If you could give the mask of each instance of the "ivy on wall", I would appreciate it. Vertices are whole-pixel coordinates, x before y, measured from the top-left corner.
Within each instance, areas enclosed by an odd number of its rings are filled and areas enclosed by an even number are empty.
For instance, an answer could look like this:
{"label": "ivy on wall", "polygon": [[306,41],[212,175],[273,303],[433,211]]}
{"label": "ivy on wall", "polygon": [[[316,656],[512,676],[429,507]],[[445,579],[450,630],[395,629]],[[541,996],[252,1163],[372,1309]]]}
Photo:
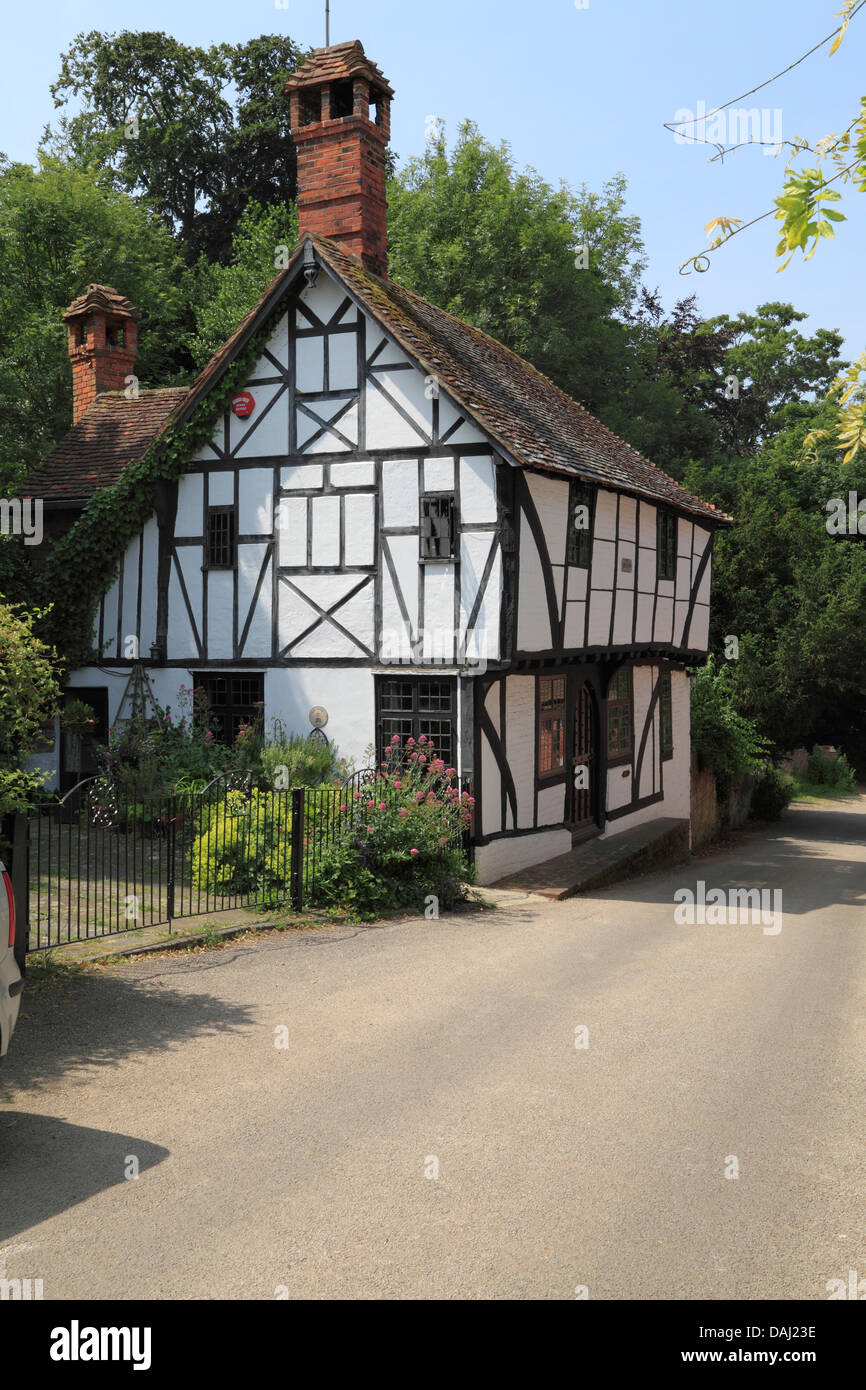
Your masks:
{"label": "ivy on wall", "polygon": [[37,589],[43,603],[51,606],[40,624],[40,636],[56,648],[64,669],[71,670],[100,662],[103,658],[93,644],[97,605],[114,581],[125,550],[153,514],[155,486],[158,480],[175,481],[184,473],[193,454],[211,438],[217,422],[229,407],[232,396],[247,382],[285,309],[283,297],[257,332],[185,423],[170,425],[141,458],[128,464],[118,482],[95,491],[75,525],[55,544],[40,575]]}

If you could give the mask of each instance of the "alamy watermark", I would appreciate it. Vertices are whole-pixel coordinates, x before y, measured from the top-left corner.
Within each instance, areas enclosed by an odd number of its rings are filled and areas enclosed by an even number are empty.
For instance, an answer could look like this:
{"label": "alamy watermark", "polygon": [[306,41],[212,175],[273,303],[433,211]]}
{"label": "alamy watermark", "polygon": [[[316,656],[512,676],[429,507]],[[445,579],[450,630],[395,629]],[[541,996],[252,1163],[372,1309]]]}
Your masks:
{"label": "alamy watermark", "polygon": [[41,545],[43,538],[43,502],[41,498],[27,498],[0,499],[0,535],[14,535],[23,536],[25,545],[34,546]]}
{"label": "alamy watermark", "polygon": [[763,935],[778,935],[782,927],[782,890],[761,888],[707,888],[705,881],[698,880],[694,890],[687,888],[677,889],[674,894],[674,920],[677,925],[740,925],[745,924],[762,925]]}

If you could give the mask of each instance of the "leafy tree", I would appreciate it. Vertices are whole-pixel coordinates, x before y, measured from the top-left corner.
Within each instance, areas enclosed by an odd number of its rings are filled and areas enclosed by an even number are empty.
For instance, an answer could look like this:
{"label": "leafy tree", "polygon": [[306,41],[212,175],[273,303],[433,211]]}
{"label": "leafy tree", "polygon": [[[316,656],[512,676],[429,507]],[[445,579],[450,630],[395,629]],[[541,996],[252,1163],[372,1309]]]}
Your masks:
{"label": "leafy tree", "polygon": [[135,303],[143,315],[137,371],[143,386],[164,385],[176,380],[184,365],[178,340],[184,321],[184,271],[169,233],[157,218],[96,174],[44,156],[38,169],[0,159],[0,495],[10,495],[71,424],[71,378],[62,313],[91,281],[112,284]]}
{"label": "leafy tree", "polygon": [[282,86],[305,53],[288,36],[267,34],[238,45],[188,46],[161,32],[122,31],[118,34],[80,33],[62,59],[60,75],[50,90],[59,109],[77,97],[80,109],[61,117],[56,129],[45,133],[46,146],[79,164],[108,172],[116,187],[147,202],[174,231],[190,263],[203,254],[214,260],[228,260],[235,230],[247,202],[287,205],[296,199],[296,155],[289,128],[289,105]]}
{"label": "leafy tree", "polygon": [[844,363],[838,356],[843,341],[839,332],[822,328],[807,338],[794,326],[808,317],[789,304],[775,302],[759,305],[753,314],[741,312],[735,317],[720,316],[706,322],[707,332],[720,332],[729,338],[724,360],[724,373],[736,377],[737,394],[724,397],[715,410],[720,417],[722,446],[730,453],[753,454],[761,443],[800,420],[813,420],[817,409],[811,396],[825,394]]}
{"label": "leafy tree", "polygon": [[[444,309],[490,333],[593,410],[616,395],[625,374],[626,330],[614,314],[627,307],[644,264],[637,219],[624,216],[624,180],[613,180],[598,197],[563,186],[554,191],[532,168],[517,172],[508,145],[492,146],[469,121],[462,123],[454,149],[449,155],[444,133],[429,141],[422,156],[410,160],[389,185],[389,258],[393,278]],[[586,268],[580,249],[587,247]]]}
{"label": "leafy tree", "polygon": [[[853,185],[861,192],[866,191],[866,100],[863,96],[850,124],[840,133],[830,133],[812,143],[801,137],[780,142],[791,148],[783,189],[776,199],[774,208],[745,223],[739,218],[727,216],[713,217],[704,230],[715,235],[708,250],[689,257],[680,269],[708,270],[711,254],[730,240],[771,215],[782,225],[775,255],[786,258],[778,269],[784,269],[798,251],[809,261],[822,240],[835,237],[834,224],[846,220],[838,205],[843,199],[835,184]],[[866,449],[866,353],[845,376],[837,377],[830,389],[840,400],[836,431],[837,447],[844,452],[846,462],[852,461],[861,449]],[[866,7],[866,0],[845,0],[836,15],[843,22],[797,61],[752,91],[769,85],[812,54],[829,44],[829,57],[836,52],[846,36],[851,21]],[[748,139],[726,149],[721,143],[712,161],[719,160],[742,144],[757,143]],[[795,161],[805,153],[814,158],[812,165],[795,168]],[[734,103],[726,102],[708,115],[717,118]],[[698,143],[714,144],[718,142],[690,132],[690,137]],[[670,130],[682,122],[667,123]],[[827,168],[835,171],[827,177]]]}
{"label": "leafy tree", "polygon": [[227,339],[285,263],[285,253],[293,248],[297,238],[297,210],[281,206],[263,207],[256,203],[249,203],[239,220],[228,265],[210,262],[202,255],[195,270],[194,303],[195,328],[189,339],[189,347],[197,367],[201,368]]}
{"label": "leafy tree", "polygon": [[[836,535],[827,530],[828,502],[837,497],[847,505],[849,489],[866,491],[866,475],[844,465],[829,442],[820,442],[804,461],[802,448],[806,425],[802,420],[776,437],[753,458],[707,467],[695,463],[686,474],[685,485],[734,514],[738,524],[718,537],[714,553],[711,647],[721,654],[728,634],[739,637],[739,658],[730,662],[731,686],[736,706],[780,751],[817,742],[841,742],[860,768],[866,767],[866,630],[861,619],[866,606],[866,548],[858,531]],[[819,420],[832,429],[832,405],[819,406]]]}
{"label": "leafy tree", "polygon": [[54,652],[34,635],[33,625],[42,615],[40,611],[26,613],[16,606],[8,605],[0,593],[0,651],[3,659],[0,663],[0,824],[7,813],[25,810],[41,785],[41,779],[22,770],[21,764],[37,743],[46,720],[55,712],[59,699],[59,688],[53,660]]}

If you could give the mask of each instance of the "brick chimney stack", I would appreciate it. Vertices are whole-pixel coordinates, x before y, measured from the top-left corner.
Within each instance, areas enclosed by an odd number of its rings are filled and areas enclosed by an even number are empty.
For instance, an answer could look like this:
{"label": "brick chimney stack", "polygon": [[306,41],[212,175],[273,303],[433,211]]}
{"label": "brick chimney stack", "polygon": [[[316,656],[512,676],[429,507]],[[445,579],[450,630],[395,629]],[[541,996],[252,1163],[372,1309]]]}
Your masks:
{"label": "brick chimney stack", "polygon": [[68,332],[68,350],[72,365],[73,383],[73,424],[77,423],[100,393],[124,388],[127,376],[132,375],[137,352],[137,331],[140,314],[133,304],[110,286],[91,284],[85,293],[74,300],[62,317]]}
{"label": "brick chimney stack", "polygon": [[300,236],[310,232],[332,239],[379,276],[387,276],[387,228],[385,182],[385,152],[390,136],[390,105],[394,92],[377,66],[366,57],[360,40],[316,50],[286,83],[285,90],[290,96],[291,127],[298,157],[299,211]]}

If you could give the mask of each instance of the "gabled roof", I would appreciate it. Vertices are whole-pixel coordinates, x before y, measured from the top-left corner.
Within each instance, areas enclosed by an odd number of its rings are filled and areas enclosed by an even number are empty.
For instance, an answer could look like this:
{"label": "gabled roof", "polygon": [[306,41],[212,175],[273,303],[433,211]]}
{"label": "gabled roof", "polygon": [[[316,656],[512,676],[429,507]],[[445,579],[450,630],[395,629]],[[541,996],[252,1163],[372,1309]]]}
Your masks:
{"label": "gabled roof", "polygon": [[22,490],[24,496],[38,496],[47,501],[83,502],[94,492],[117,481],[129,463],[142,457],[165,428],[173,412],[189,396],[189,387],[142,390],[136,398],[127,398],[123,390],[102,393],[56,447],[33,472]]}
{"label": "gabled roof", "polygon": [[190,387],[141,392],[137,400],[126,401],[123,392],[103,393],[28,481],[27,495],[81,498],[119,477],[126,462],[140,457],[174,420],[187,420],[298,276],[306,243],[311,243],[319,259],[357,301],[440,386],[514,464],[563,476],[577,477],[670,506],[714,524],[728,524],[731,517],[682,488],[523,359],[480,330],[461,321],[399,285],[373,274],[334,242],[309,233],[298,244],[286,268],[282,269]]}
{"label": "gabled roof", "polygon": [[414,359],[438,379],[440,385],[515,463],[549,472],[578,476],[618,490],[639,494],[720,523],[732,520],[717,508],[688,492],[605,426],[534,367],[487,334],[441,310],[405,288],[375,275],[329,240],[309,236],[321,258]]}

